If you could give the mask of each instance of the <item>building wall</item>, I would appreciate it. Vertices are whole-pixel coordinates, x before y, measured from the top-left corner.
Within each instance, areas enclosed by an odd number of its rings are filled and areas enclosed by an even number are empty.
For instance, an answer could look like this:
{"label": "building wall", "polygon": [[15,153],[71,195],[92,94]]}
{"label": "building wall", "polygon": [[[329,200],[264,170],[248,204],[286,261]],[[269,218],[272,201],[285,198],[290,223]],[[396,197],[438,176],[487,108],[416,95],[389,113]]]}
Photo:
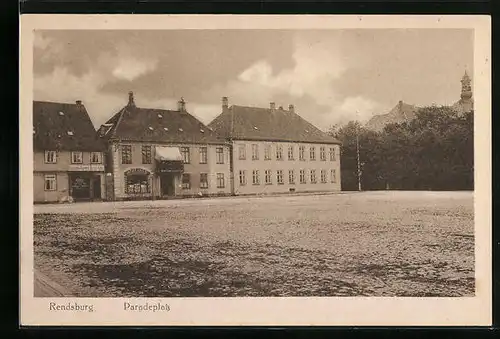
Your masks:
{"label": "building wall", "polygon": [[[184,173],[189,173],[191,176],[191,189],[182,189],[181,174],[176,175],[175,182],[175,196],[191,196],[201,194],[231,194],[229,162],[229,145],[183,144],[160,144],[136,142],[123,142],[110,144],[109,155],[112,164],[111,169],[113,177],[114,194],[114,198],[118,200],[131,198],[135,196],[126,193],[125,186],[125,172],[131,169],[141,169],[150,173],[151,194],[145,194],[143,198],[159,198],[161,194],[160,178],[156,173],[155,146],[184,147],[190,147],[190,163],[184,164]],[[147,145],[152,146],[152,164],[142,164],[142,145]],[[122,164],[122,145],[131,145],[132,153],[132,164]],[[216,147],[223,147],[224,151],[224,164],[216,164]],[[200,173],[208,173],[208,189],[200,189]],[[200,164],[200,147],[207,147],[207,164]],[[217,188],[217,183],[216,181],[217,173],[223,173],[225,180],[225,188]]]}
{"label": "building wall", "polygon": [[[312,192],[341,191],[340,163],[340,146],[332,144],[316,144],[281,142],[259,142],[239,140],[233,142],[234,176],[234,195],[255,194],[286,193],[293,189],[297,192]],[[252,160],[252,144],[258,145],[259,155],[259,160]],[[264,149],[265,145],[271,145],[271,160],[265,160],[264,153]],[[246,149],[246,160],[240,160],[239,155],[239,145],[244,145]],[[253,184],[253,170],[258,170],[260,177],[260,184],[257,185]],[[283,152],[283,160],[276,160],[276,153],[277,145],[281,145]],[[299,160],[299,146],[305,146],[305,160]],[[306,183],[300,184],[300,169],[306,170]],[[271,170],[271,184],[265,184],[265,170]],[[283,170],[283,184],[277,184],[277,170]],[[294,150],[294,160],[288,160],[288,146],[292,145]],[[245,170],[246,184],[240,185],[239,172]],[[320,147],[325,147],[326,153],[326,161],[320,160]],[[316,153],[316,160],[310,160],[310,146],[315,147]],[[294,170],[295,184],[289,184],[289,170]],[[316,171],[316,178],[317,183],[311,183],[310,172],[311,169]],[[335,161],[330,161],[329,150],[332,146],[335,151]],[[321,170],[326,170],[326,183],[321,183]],[[335,183],[331,179],[331,171],[333,168],[336,173]]]}
{"label": "building wall", "polygon": [[[68,197],[69,191],[69,178],[67,172],[58,172],[54,171],[49,173],[39,172],[34,172],[33,190],[34,194],[34,202],[41,203],[57,202],[64,198]],[[46,191],[44,186],[45,182],[45,174],[52,174],[56,175],[56,190],[50,191]]]}
{"label": "building wall", "polygon": [[[72,169],[71,158],[71,151],[57,151],[57,163],[45,163],[45,151],[36,151],[33,153],[34,169],[34,202],[56,202],[69,195],[69,173],[71,173]],[[55,174],[57,183],[56,187],[56,191],[46,191],[44,187],[44,178],[45,174]],[[106,199],[106,190],[104,178],[104,172],[92,172],[101,177],[101,199]],[[90,165],[90,156],[91,152],[82,152],[82,165]],[[104,151],[102,154],[102,165],[106,160]]]}

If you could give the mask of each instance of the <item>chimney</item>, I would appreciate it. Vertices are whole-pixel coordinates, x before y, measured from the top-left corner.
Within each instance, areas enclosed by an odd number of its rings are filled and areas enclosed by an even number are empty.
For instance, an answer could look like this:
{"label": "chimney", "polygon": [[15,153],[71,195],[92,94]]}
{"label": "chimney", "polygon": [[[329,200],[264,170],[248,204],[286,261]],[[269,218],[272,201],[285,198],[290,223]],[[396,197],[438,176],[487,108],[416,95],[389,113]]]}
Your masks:
{"label": "chimney", "polygon": [[222,106],[223,110],[228,108],[228,97],[224,97],[226,96],[222,97]]}
{"label": "chimney", "polygon": [[179,102],[178,100],[178,111],[180,112],[184,112],[185,110],[185,101],[183,97],[182,96]]}
{"label": "chimney", "polygon": [[128,105],[131,106],[135,106],[134,97],[134,95],[132,91],[129,92],[129,96]]}
{"label": "chimney", "polygon": [[279,106],[279,110],[283,110],[283,106]]}
{"label": "chimney", "polygon": [[289,107],[288,106],[290,112],[293,113],[294,113],[294,105],[292,104],[290,104]]}
{"label": "chimney", "polygon": [[76,100],[76,104],[77,106],[81,106],[82,105],[82,101],[80,100]]}
{"label": "chimney", "polygon": [[271,102],[270,104],[270,108],[273,112],[275,110],[276,106],[275,107],[275,102]]}

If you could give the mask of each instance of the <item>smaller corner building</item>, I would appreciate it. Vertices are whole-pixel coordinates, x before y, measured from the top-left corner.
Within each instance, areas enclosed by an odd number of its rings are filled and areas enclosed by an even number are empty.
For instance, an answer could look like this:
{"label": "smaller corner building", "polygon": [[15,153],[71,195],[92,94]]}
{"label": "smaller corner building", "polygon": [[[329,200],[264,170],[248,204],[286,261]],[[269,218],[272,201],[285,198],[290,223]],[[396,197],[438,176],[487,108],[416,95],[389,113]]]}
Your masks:
{"label": "smaller corner building", "polygon": [[179,100],[177,110],[171,110],[137,107],[133,92],[129,92],[128,103],[99,128],[98,137],[105,142],[107,151],[106,174],[109,199],[119,200],[166,199],[178,197],[224,195],[231,195],[230,174],[230,161],[229,146],[225,140],[218,137],[211,128],[205,125],[187,111],[184,99]]}
{"label": "smaller corner building", "polygon": [[83,103],[78,100],[75,104],[40,101],[33,101],[33,108],[33,171],[34,177],[33,187],[35,203],[47,203],[71,200],[78,201],[97,201],[106,199],[105,174],[105,144],[97,137],[95,128]]}

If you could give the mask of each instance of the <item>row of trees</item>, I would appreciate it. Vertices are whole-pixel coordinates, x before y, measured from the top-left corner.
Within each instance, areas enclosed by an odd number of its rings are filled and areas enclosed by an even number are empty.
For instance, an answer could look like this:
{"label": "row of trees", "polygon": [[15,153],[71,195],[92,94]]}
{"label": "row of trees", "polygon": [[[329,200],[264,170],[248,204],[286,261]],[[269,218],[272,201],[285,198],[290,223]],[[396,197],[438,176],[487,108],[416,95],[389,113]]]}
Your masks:
{"label": "row of trees", "polygon": [[361,170],[361,181],[363,190],[397,189],[406,190],[472,190],[474,186],[473,112],[459,114],[447,106],[437,107],[422,107],[417,113],[415,119],[409,122],[387,125],[382,132],[375,132],[362,127],[358,122],[352,121],[341,127],[331,127],[330,134],[342,142],[341,167],[342,190],[358,190],[357,154],[357,143],[356,138],[359,132],[359,147]]}

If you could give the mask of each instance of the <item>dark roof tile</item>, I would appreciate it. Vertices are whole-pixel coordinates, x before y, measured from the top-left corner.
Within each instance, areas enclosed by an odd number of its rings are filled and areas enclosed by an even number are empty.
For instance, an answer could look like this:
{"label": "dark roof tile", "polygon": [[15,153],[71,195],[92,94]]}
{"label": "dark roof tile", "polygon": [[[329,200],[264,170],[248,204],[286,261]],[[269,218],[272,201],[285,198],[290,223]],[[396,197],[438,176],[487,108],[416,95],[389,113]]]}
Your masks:
{"label": "dark roof tile", "polygon": [[83,104],[78,104],[60,103],[40,101],[33,101],[33,141],[35,150],[55,150],[78,151],[105,151],[105,144],[97,136],[96,131],[86,109]]}
{"label": "dark roof tile", "polygon": [[178,111],[148,108],[140,108],[133,105],[127,105],[121,111],[117,113],[103,125],[99,128],[99,133],[103,138],[133,141],[138,141],[168,143],[195,143],[197,144],[210,143],[222,144],[224,140],[220,138],[209,128],[192,115],[185,111]]}
{"label": "dark roof tile", "polygon": [[224,109],[222,113],[209,124],[218,134],[227,138],[246,140],[258,140],[281,141],[340,144],[340,141],[330,136],[313,125],[295,113],[281,108],[276,109],[241,106],[234,105],[229,108]]}

